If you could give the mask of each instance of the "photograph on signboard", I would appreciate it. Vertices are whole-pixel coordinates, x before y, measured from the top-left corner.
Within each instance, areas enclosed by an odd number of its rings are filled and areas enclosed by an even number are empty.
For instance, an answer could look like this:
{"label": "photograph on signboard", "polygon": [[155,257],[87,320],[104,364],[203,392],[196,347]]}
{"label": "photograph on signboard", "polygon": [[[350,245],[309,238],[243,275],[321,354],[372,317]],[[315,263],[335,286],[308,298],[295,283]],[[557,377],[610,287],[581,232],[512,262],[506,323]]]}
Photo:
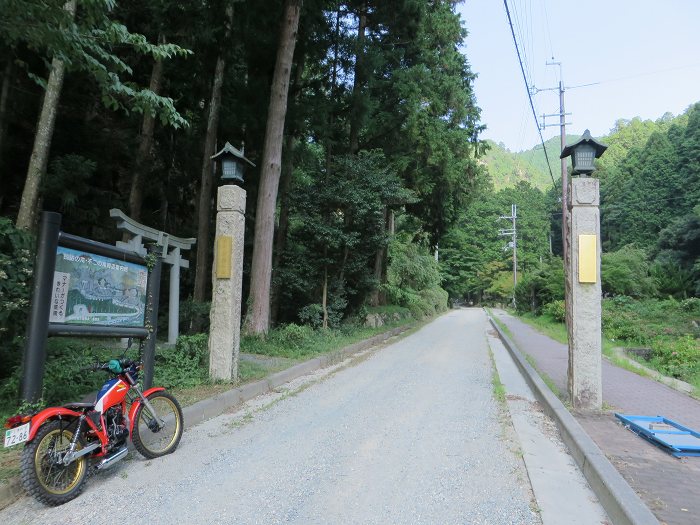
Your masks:
{"label": "photograph on signboard", "polygon": [[140,327],[144,325],[147,292],[148,270],[145,266],[59,246],[57,250],[57,254],[52,291],[52,299],[49,322],[54,323],[106,326]]}

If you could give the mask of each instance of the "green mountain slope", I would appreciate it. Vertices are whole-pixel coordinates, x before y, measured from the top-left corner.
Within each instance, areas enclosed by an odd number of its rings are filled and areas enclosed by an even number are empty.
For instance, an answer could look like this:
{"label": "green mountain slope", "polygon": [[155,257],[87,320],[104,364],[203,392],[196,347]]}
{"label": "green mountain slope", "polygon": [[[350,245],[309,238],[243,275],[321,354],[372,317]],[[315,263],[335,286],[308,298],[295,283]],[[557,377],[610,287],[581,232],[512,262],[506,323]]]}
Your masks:
{"label": "green mountain slope", "polygon": [[[513,186],[523,179],[540,189],[545,190],[552,186],[552,176],[556,182],[560,177],[560,167],[559,156],[561,151],[559,137],[554,137],[545,142],[545,146],[551,167],[551,176],[547,164],[545,153],[541,145],[526,151],[514,153],[507,150],[504,146],[488,140],[490,148],[482,159],[487,167],[496,190]],[[579,140],[580,136],[572,135],[567,138],[567,144]]]}

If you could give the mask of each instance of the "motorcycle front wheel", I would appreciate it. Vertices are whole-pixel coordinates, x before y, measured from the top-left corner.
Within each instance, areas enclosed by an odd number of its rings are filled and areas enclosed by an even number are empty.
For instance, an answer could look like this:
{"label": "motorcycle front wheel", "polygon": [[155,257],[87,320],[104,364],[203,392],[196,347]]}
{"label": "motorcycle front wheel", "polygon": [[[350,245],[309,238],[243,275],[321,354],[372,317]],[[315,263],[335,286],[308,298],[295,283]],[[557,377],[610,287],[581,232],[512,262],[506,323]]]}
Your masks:
{"label": "motorcycle front wheel", "polygon": [[157,414],[157,420],[147,406],[143,403],[137,408],[133,425],[132,441],[136,449],[145,457],[150,459],[160,457],[173,452],[179,444],[183,431],[183,417],[181,408],[177,400],[169,393],[162,391],[158,391],[146,397]]}
{"label": "motorcycle front wheel", "polygon": [[[50,421],[41,427],[32,441],[26,445],[22,453],[20,467],[21,481],[26,491],[39,501],[47,505],[56,506],[67,502],[78,496],[83,489],[87,478],[88,460],[84,455],[67,465],[63,464],[62,460],[69,448],[74,435],[74,428],[69,428],[65,421]],[[82,438],[78,438],[75,451],[82,449],[84,445]]]}

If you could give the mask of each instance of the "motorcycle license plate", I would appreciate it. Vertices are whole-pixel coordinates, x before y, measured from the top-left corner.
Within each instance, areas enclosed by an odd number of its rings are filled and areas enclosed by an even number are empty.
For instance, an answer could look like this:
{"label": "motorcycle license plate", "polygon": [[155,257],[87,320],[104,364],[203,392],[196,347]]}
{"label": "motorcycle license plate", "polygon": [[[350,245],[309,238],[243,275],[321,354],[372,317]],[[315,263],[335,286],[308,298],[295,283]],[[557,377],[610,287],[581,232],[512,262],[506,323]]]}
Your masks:
{"label": "motorcycle license plate", "polygon": [[6,430],[5,434],[4,447],[10,447],[24,442],[28,440],[29,436],[30,426],[30,422],[15,428]]}

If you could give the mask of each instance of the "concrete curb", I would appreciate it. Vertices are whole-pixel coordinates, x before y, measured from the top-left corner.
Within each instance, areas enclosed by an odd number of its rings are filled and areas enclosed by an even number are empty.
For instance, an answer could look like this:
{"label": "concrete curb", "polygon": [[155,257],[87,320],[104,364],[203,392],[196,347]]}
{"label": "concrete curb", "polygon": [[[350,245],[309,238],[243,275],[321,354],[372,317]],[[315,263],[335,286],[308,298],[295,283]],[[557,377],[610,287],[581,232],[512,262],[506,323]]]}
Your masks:
{"label": "concrete curb", "polygon": [[653,514],[605,456],[595,443],[557,397],[552,392],[510,339],[492,318],[488,316],[491,323],[503,342],[545,411],[556,423],[563,440],[612,522],[617,525],[659,525],[659,522]]}
{"label": "concrete curb", "polygon": [[[375,346],[416,326],[413,323],[398,327],[330,353],[303,362],[259,380],[205,399],[183,408],[183,416],[186,429],[219,415],[230,409],[258,396],[269,392],[282,385],[300,377],[340,362],[352,355]],[[15,478],[0,487],[0,511],[25,494],[19,479]]]}

